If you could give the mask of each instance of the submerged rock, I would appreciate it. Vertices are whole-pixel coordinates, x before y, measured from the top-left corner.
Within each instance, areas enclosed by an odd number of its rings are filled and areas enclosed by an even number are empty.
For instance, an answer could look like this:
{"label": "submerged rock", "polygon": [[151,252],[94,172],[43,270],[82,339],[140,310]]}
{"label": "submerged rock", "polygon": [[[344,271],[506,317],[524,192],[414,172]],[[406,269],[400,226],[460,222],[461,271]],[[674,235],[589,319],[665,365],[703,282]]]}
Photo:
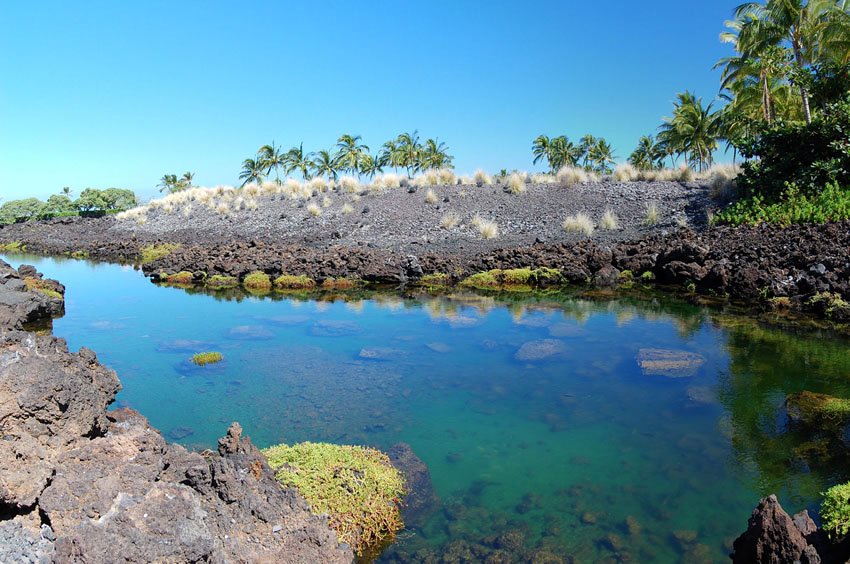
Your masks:
{"label": "submerged rock", "polygon": [[534,361],[543,360],[553,356],[565,353],[567,349],[566,345],[562,341],[555,339],[542,339],[544,340],[531,341],[524,343],[514,355],[517,360],[524,361]]}
{"label": "submerged rock", "polygon": [[799,562],[803,564],[820,564],[821,558],[814,546],[810,542],[816,532],[816,528],[807,513],[797,515],[792,519],[780,505],[775,494],[762,499],[750,518],[747,531],[734,541],[731,558],[734,563],[747,564],[773,564]]}
{"label": "submerged rock", "polygon": [[420,524],[439,507],[439,500],[434,490],[429,470],[427,466],[413,451],[408,443],[398,443],[390,448],[387,453],[393,466],[404,475],[407,491],[402,508],[402,516],[406,527],[414,527]]}
{"label": "submerged rock", "polygon": [[645,375],[654,375],[672,378],[682,378],[694,376],[705,361],[704,357],[696,353],[685,351],[646,348],[640,350],[637,356],[637,361]]}

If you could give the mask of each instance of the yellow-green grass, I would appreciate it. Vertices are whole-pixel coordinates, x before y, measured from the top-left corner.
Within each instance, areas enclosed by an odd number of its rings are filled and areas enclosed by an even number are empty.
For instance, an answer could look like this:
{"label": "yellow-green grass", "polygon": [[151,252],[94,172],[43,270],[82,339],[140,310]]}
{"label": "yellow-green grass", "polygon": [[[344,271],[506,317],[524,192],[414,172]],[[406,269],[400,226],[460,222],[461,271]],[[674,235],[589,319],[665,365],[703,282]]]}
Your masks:
{"label": "yellow-green grass", "polygon": [[55,299],[64,300],[63,295],[54,289],[49,283],[42,279],[31,277],[27,277],[23,279],[26,287],[29,291],[34,291]]}
{"label": "yellow-green grass", "polygon": [[513,291],[527,291],[533,287],[550,285],[562,282],[562,275],[557,269],[543,268],[534,269],[530,268],[519,268],[515,269],[493,269],[488,271],[476,273],[463,280],[460,285],[481,289],[499,289]]}
{"label": "yellow-green grass", "polygon": [[336,278],[330,277],[323,280],[321,286],[323,289],[330,290],[346,290],[356,288],[362,285],[362,281],[354,278],[348,278],[344,277]]}
{"label": "yellow-green grass", "polygon": [[180,244],[165,243],[161,244],[154,244],[143,246],[140,250],[140,264],[144,265],[153,262],[170,254],[180,248]]}
{"label": "yellow-green grass", "polygon": [[267,291],[271,289],[273,285],[271,279],[268,274],[260,271],[255,271],[245,276],[242,283],[245,289],[259,291]]}
{"label": "yellow-green grass", "polygon": [[186,271],[180,271],[180,272],[163,276],[163,281],[169,284],[182,285],[189,285],[193,284],[194,280],[194,276],[192,272]]}
{"label": "yellow-green grass", "polygon": [[0,252],[18,253],[26,251],[26,246],[19,241],[12,241],[7,243],[0,243]]}
{"label": "yellow-green grass", "polygon": [[448,286],[450,282],[450,278],[448,274],[444,273],[432,273],[430,274],[426,274],[421,277],[418,282],[420,285],[430,287],[441,287]]}
{"label": "yellow-green grass", "polygon": [[212,289],[231,289],[239,286],[239,280],[235,277],[223,275],[213,275],[206,279],[205,286]]}
{"label": "yellow-green grass", "polygon": [[277,445],[263,451],[278,480],[285,486],[296,488],[309,503],[314,514],[329,514],[331,526],[337,531],[339,540],[349,544],[359,556],[368,549],[379,546],[391,540],[403,527],[399,506],[406,491],[403,475],[391,464],[385,453],[370,448],[306,442],[294,445]]}
{"label": "yellow-green grass", "polygon": [[223,361],[223,355],[219,352],[209,351],[207,352],[203,352],[197,353],[192,356],[191,361],[195,364],[199,366],[204,366],[208,364],[214,364]]}
{"label": "yellow-green grass", "polygon": [[285,274],[278,277],[274,280],[274,287],[279,290],[297,290],[312,289],[316,287],[316,281],[305,275],[291,275]]}

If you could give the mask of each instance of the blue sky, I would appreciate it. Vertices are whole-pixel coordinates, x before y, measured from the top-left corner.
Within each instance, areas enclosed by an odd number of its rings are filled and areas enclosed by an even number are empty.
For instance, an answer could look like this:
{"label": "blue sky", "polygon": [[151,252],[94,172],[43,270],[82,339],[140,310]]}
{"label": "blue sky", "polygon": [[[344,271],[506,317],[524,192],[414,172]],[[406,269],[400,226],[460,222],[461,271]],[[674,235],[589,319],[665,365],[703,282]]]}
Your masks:
{"label": "blue sky", "polygon": [[303,2],[160,0],[127,2],[83,1],[4,2],[0,33],[0,197],[6,200],[26,196],[45,197],[68,185],[77,193],[85,187],[127,187],[149,197],[163,174],[195,171],[197,185],[236,184],[241,161],[272,140],[286,148],[303,141],[306,151],[330,148],[341,133],[360,134],[373,149],[401,132],[417,129],[423,137],[437,137],[449,145],[457,171],[531,169],[530,143],[537,134],[565,134],[575,140],[587,132],[610,139],[620,160],[625,160],[640,135],[654,133],[662,117],[669,114],[675,94],[688,88],[709,101],[717,95],[718,75],[711,65],[731,51],[717,39],[738,0],[614,0],[601,4],[568,0],[527,2],[453,0],[424,2],[394,0]]}

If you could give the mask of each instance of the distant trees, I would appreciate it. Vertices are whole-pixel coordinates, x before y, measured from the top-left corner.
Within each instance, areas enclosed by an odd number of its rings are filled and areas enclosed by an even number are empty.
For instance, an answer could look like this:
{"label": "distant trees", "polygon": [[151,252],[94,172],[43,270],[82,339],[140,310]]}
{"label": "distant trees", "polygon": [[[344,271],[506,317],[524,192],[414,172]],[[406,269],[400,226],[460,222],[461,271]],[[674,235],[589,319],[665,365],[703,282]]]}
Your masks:
{"label": "distant trees", "polygon": [[76,201],[69,198],[70,188],[65,188],[60,193],[50,196],[45,203],[36,198],[29,198],[5,202],[0,208],[0,225],[38,219],[46,219],[65,216],[113,213],[129,209],[137,205],[137,198],[131,190],[115,188],[101,190],[87,187]]}
{"label": "distant trees", "polygon": [[175,174],[165,174],[160,180],[160,182],[157,186],[161,192],[165,191],[169,193],[177,192],[191,187],[194,177],[194,173],[186,171],[180,178]]}
{"label": "distant trees", "polygon": [[653,170],[663,168],[665,158],[668,157],[664,145],[659,143],[651,136],[642,136],[639,140],[637,146],[630,156],[628,162],[636,168],[640,170]]}
{"label": "distant trees", "polygon": [[585,135],[577,146],[564,135],[551,138],[545,135],[539,135],[532,143],[533,165],[544,160],[549,164],[549,172],[553,173],[565,166],[579,166],[580,162],[585,169],[605,174],[610,173],[615,159],[612,146],[603,138],[596,138],[591,135]]}
{"label": "distant trees", "polygon": [[719,136],[719,114],[710,112],[713,104],[703,105],[702,99],[687,91],[677,95],[672,117],[664,119],[658,138],[663,145],[673,153],[686,155],[690,166],[701,171],[711,165]]}
{"label": "distant trees", "polygon": [[321,150],[305,154],[302,143],[283,154],[273,143],[261,147],[253,158],[244,159],[239,177],[243,186],[250,182],[262,182],[274,169],[276,182],[281,182],[277,171],[282,168],[287,175],[296,172],[306,180],[314,176],[326,177],[330,180],[336,180],[340,172],[357,175],[372,177],[389,167],[396,169],[403,168],[410,177],[421,171],[453,167],[453,159],[445,142],[430,138],[421,143],[418,132],[402,133],[394,139],[384,143],[376,154],[371,153],[368,145],[364,144],[360,135],[344,134],[338,138],[334,150]]}

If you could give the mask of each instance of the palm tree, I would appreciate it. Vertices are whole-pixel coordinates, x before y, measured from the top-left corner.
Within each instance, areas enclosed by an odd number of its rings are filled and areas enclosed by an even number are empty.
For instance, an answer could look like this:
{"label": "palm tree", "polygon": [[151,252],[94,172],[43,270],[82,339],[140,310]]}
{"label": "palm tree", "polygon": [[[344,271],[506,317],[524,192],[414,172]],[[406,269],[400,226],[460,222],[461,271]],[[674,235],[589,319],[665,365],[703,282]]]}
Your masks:
{"label": "palm tree", "polygon": [[383,144],[379,153],[379,160],[382,166],[391,166],[397,171],[400,164],[399,160],[400,154],[398,144],[393,139]]}
{"label": "palm tree", "polygon": [[587,134],[581,138],[579,146],[582,152],[583,160],[583,166],[586,168],[590,168],[590,162],[589,154],[590,150],[597,142],[596,138],[593,135]]}
{"label": "palm tree", "polygon": [[61,193],[63,195],[69,198],[71,198],[72,194],[72,191],[70,187],[66,186],[62,188]]}
{"label": "palm tree", "polygon": [[337,169],[333,157],[328,150],[320,150],[314,154],[312,161],[312,166],[315,176],[319,177],[323,176],[327,176],[328,180],[336,181],[337,177]]}
{"label": "palm tree", "polygon": [[369,151],[369,147],[364,144],[360,143],[361,135],[356,135],[344,134],[337,140],[337,152],[334,158],[338,169],[345,170],[357,174],[360,169],[364,155]]}
{"label": "palm tree", "polygon": [[652,136],[642,136],[639,140],[637,146],[630,156],[628,162],[640,170],[651,170],[658,169],[663,167],[663,161],[666,156],[664,149],[661,144],[657,143]]}
{"label": "palm tree", "polygon": [[401,133],[396,140],[398,152],[398,165],[407,169],[408,178],[412,178],[413,174],[421,169],[421,153],[422,147],[419,141],[418,130],[416,130],[412,133]]}
{"label": "palm tree", "polygon": [[550,172],[556,171],[565,166],[576,166],[583,154],[581,147],[574,145],[566,136],[563,135],[550,139],[547,158],[550,166]]}
{"label": "palm tree", "polygon": [[711,113],[712,104],[704,106],[701,99],[687,91],[677,95],[677,100],[674,104],[673,117],[664,119],[659,136],[667,144],[668,150],[688,154],[691,165],[698,167],[701,172],[705,166],[710,165],[713,159],[712,155],[717,146],[718,132],[718,114]]}
{"label": "palm tree", "polygon": [[448,153],[448,148],[445,143],[434,139],[427,139],[420,155],[420,168],[424,170],[432,169],[451,168],[453,159]]}
{"label": "palm tree", "polygon": [[376,175],[383,172],[383,165],[380,155],[372,155],[367,153],[363,155],[360,166],[360,174],[364,175],[371,179]]}
{"label": "palm tree", "polygon": [[609,174],[613,170],[612,166],[615,162],[615,158],[611,144],[607,142],[604,138],[599,138],[588,150],[588,159],[592,162],[596,163],[595,170],[604,174]]}
{"label": "palm tree", "polygon": [[156,186],[160,188],[160,192],[166,191],[172,193],[178,190],[178,180],[176,174],[166,174],[160,179],[160,183]]}
{"label": "palm tree", "polygon": [[296,170],[300,172],[305,181],[311,179],[310,168],[314,165],[310,154],[305,154],[303,150],[303,142],[297,147],[293,147],[286,153],[286,173],[288,174]]}
{"label": "palm tree", "polygon": [[243,180],[241,186],[244,186],[250,182],[261,183],[265,175],[265,165],[260,160],[248,158],[243,161],[242,166],[242,170],[239,175],[239,179]]}
{"label": "palm tree", "polygon": [[287,165],[287,158],[286,154],[281,153],[278,147],[277,148],[273,141],[272,144],[262,146],[257,153],[258,160],[266,167],[266,174],[268,175],[274,168],[275,174],[275,179],[278,184],[280,183],[279,173],[278,171],[281,167],[285,168]]}
{"label": "palm tree", "polygon": [[532,144],[532,152],[534,157],[533,164],[535,165],[540,161],[546,159],[550,165],[550,172],[553,171],[551,164],[550,151],[550,140],[548,136],[542,134],[535,138]]}
{"label": "palm tree", "polygon": [[[738,44],[746,49],[741,53],[745,56],[758,56],[768,48],[774,46],[788,45],[793,53],[794,61],[799,69],[803,69],[817,58],[821,48],[820,42],[830,15],[839,7],[835,0],[768,0],[763,4],[756,2],[747,2],[738,7],[735,12],[736,18],[742,21],[738,35]],[[804,117],[807,123],[811,123],[811,113],[808,93],[805,85],[801,80],[798,85]]]}
{"label": "palm tree", "polygon": [[193,177],[194,179],[194,173],[187,171],[182,176],[180,180],[178,181],[180,185],[180,189],[187,189],[192,187]]}

